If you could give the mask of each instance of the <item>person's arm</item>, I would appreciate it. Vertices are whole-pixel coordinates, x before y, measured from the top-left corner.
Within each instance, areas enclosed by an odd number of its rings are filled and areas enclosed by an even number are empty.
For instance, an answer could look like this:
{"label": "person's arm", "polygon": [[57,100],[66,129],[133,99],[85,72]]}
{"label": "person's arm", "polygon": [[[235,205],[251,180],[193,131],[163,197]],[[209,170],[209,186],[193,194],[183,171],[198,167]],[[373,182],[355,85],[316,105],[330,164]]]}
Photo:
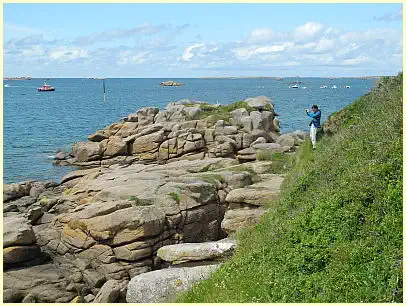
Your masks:
{"label": "person's arm", "polygon": [[312,118],[317,118],[315,117],[319,116],[320,111],[318,111],[315,113],[307,112],[307,115]]}

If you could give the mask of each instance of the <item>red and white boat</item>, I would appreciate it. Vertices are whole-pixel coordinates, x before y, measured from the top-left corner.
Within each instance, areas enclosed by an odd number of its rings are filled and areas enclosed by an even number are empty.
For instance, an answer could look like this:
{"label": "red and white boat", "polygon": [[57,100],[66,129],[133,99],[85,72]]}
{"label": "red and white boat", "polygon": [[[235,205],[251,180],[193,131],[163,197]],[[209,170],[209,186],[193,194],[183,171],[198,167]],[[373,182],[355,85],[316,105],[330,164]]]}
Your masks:
{"label": "red and white boat", "polygon": [[42,86],[43,87],[37,88],[37,91],[55,91],[55,88],[49,85],[45,82],[44,83]]}

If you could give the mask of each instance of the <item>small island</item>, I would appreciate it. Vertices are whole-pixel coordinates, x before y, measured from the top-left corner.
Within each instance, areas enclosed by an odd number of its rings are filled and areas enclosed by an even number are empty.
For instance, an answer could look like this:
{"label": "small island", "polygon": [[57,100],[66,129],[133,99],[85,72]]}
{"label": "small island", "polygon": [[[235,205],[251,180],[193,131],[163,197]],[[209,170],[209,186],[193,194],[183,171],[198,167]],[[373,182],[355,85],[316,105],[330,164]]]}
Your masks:
{"label": "small island", "polygon": [[164,81],[159,84],[162,86],[182,86],[183,84],[179,82],[175,81]]}

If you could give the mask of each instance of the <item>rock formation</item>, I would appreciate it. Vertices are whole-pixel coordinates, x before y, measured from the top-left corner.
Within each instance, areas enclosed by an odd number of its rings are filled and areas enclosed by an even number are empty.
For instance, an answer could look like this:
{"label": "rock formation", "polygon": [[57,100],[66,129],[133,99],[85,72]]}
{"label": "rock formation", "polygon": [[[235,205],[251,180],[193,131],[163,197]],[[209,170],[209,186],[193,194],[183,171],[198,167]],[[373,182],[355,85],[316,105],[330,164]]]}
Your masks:
{"label": "rock formation", "polygon": [[179,82],[175,81],[164,81],[159,84],[162,86],[182,86],[183,84]]}
{"label": "rock formation", "polygon": [[303,132],[280,135],[279,123],[269,99],[265,97],[257,97],[244,100],[245,108],[237,108],[229,112],[222,111],[223,106],[213,105],[201,102],[194,102],[189,100],[169,103],[164,110],[160,111],[155,107],[149,107],[143,108],[121,120],[106,127],[89,136],[87,142],[78,142],[73,145],[71,155],[64,158],[63,154],[59,154],[54,164],[61,165],[72,165],[82,167],[107,167],[113,164],[152,163],[164,163],[181,159],[191,160],[216,157],[236,157],[242,161],[255,160],[255,153],[259,150],[271,150],[275,152],[283,152],[292,151],[305,139]]}
{"label": "rock formation", "polygon": [[[266,173],[273,167],[273,161],[256,161],[261,152],[291,152],[304,140],[305,134],[298,131],[290,134],[280,135],[273,107],[265,97],[245,102],[246,107],[225,112],[222,107],[199,102],[183,101],[168,104],[164,111],[149,106],[89,136],[89,141],[74,143],[71,155],[59,154],[56,163],[83,167],[66,175],[59,184],[52,182],[41,183],[32,181],[4,186],[4,226],[3,261],[5,265],[4,278],[4,302],[162,302],[172,300],[175,294],[190,287],[195,282],[207,277],[236,249],[233,241],[218,241],[236,232],[239,228],[253,225],[258,222],[265,211],[264,204],[278,196],[284,176]],[[166,286],[153,287],[164,281]],[[164,269],[172,265],[178,268]]]}

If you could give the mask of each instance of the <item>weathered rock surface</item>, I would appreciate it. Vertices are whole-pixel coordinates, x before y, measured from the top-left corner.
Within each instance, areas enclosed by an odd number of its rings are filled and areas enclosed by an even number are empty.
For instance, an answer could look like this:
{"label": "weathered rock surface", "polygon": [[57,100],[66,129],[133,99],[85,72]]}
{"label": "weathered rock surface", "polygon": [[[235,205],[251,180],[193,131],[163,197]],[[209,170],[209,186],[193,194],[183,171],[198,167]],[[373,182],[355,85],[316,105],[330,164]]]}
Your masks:
{"label": "weathered rock surface", "polygon": [[276,175],[271,175],[267,180],[242,188],[235,189],[230,191],[226,197],[226,201],[230,203],[236,203],[249,204],[257,206],[263,206],[268,201],[274,199],[278,197],[280,192],[280,187],[284,179],[284,177]]}
{"label": "weathered rock surface", "polygon": [[68,284],[68,281],[54,264],[45,264],[43,265],[38,265],[22,269],[6,271],[3,272],[3,290],[9,292],[15,291],[12,295],[9,295],[8,299],[13,300],[27,302],[69,302],[78,294],[76,293],[67,291],[66,288]]}
{"label": "weathered rock surface", "polygon": [[187,243],[172,245],[165,246],[160,248],[157,253],[158,257],[165,261],[170,262],[173,264],[179,264],[184,262],[193,261],[198,261],[209,260],[217,258],[226,256],[232,254],[236,246],[235,243],[227,242],[205,242],[203,243]]}
{"label": "weathered rock surface", "polygon": [[[257,97],[250,100],[250,107],[234,110],[227,120],[199,119],[200,114],[218,107],[204,102],[184,100],[169,104],[162,112],[155,107],[145,107],[89,136],[89,142],[79,142],[73,146],[71,155],[66,154],[55,163],[78,166],[83,169],[66,174],[59,185],[51,182],[41,183],[32,181],[4,186],[4,219],[5,225],[3,250],[5,267],[6,301],[41,302],[115,302],[129,299],[148,302],[172,300],[173,294],[208,276],[211,268],[206,264],[221,261],[234,251],[235,243],[216,241],[234,233],[237,228],[250,225],[257,221],[263,210],[257,208],[278,195],[283,176],[266,175],[273,162],[255,162],[258,150],[272,150],[278,152],[293,151],[305,138],[307,134],[298,131],[280,136],[270,100],[265,97]],[[150,272],[172,264],[199,265],[204,263],[206,267],[186,268],[174,276],[174,268]],[[153,276],[144,283],[135,286],[132,293],[127,294],[127,283],[140,278],[142,274]],[[252,209],[239,212],[243,206]],[[15,271],[16,265],[26,268]]]}
{"label": "weathered rock surface", "polygon": [[[71,155],[66,155],[66,159],[60,158],[54,162],[58,165],[73,165],[87,168],[103,166],[107,167],[118,162],[117,157],[123,157],[119,161],[123,164],[159,162],[163,163],[181,159],[199,159],[215,157],[235,157],[238,151],[247,148],[252,144],[273,143],[279,138],[277,142],[293,151],[302,139],[300,134],[283,135],[280,139],[279,123],[275,118],[276,114],[270,99],[264,96],[245,99],[250,108],[250,112],[243,108],[237,109],[231,112],[230,122],[221,119],[216,122],[205,119],[198,120],[202,112],[213,110],[218,106],[198,101],[183,100],[169,103],[163,111],[155,107],[145,107],[123,119],[118,123],[114,123],[88,137],[89,142],[78,142],[73,146]],[[238,160],[244,162],[255,159],[254,154],[237,156]]]}
{"label": "weathered rock surface", "polygon": [[102,149],[100,143],[96,142],[78,142],[73,145],[72,150],[72,155],[76,158],[78,162],[85,162],[90,161],[101,158]]}
{"label": "weathered rock surface", "polygon": [[108,280],[100,289],[100,290],[96,296],[93,301],[93,303],[112,303],[116,302],[119,298],[120,293],[120,289],[119,282],[115,280]]}
{"label": "weathered rock surface", "polygon": [[20,198],[29,195],[32,183],[34,182],[30,181],[28,182],[23,182],[16,184],[11,184],[3,185],[3,201],[7,202],[7,201]]}
{"label": "weathered rock surface", "polygon": [[3,248],[13,246],[26,246],[31,245],[36,242],[36,238],[32,226],[28,222],[28,220],[21,216],[14,216],[10,217],[3,217]]}
{"label": "weathered rock surface", "polygon": [[248,98],[243,101],[247,102],[249,106],[259,109],[263,109],[266,105],[272,105],[272,102],[268,97],[264,96],[259,96],[252,98]]}
{"label": "weathered rock surface", "polygon": [[252,226],[260,222],[261,218],[266,211],[263,209],[233,209],[227,211],[221,224],[222,229],[229,234],[235,233],[238,229],[245,228]]}
{"label": "weathered rock surface", "polygon": [[202,266],[187,268],[171,268],[145,273],[132,278],[128,285],[126,299],[128,303],[160,303],[172,301],[176,296],[176,295],[189,289],[196,283],[209,277],[211,273],[218,269],[220,265],[205,265],[207,266]]}

